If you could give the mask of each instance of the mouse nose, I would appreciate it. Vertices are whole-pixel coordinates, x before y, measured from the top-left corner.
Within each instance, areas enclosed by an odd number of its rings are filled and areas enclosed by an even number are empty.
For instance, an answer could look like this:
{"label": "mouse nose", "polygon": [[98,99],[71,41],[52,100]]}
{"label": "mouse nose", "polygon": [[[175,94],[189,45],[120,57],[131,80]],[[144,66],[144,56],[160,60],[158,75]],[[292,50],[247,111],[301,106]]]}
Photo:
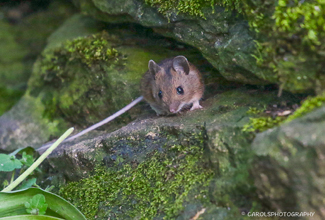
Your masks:
{"label": "mouse nose", "polygon": [[172,113],[177,113],[179,106],[180,103],[177,101],[172,102],[169,106],[169,111]]}
{"label": "mouse nose", "polygon": [[169,111],[172,113],[176,113],[177,111],[178,110],[170,106]]}

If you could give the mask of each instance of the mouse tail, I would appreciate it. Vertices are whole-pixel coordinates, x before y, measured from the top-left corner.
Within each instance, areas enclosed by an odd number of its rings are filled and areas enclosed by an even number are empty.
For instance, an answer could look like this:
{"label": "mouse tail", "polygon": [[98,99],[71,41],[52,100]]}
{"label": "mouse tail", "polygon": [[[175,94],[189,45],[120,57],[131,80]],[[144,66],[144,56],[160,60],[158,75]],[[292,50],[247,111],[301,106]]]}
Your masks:
{"label": "mouse tail", "polygon": [[[143,96],[141,96],[139,97],[124,107],[112,115],[101,121],[78,133],[74,135],[69,138],[65,139],[62,143],[72,140],[85,134],[107,123],[113,120],[119,116],[123,114],[129,110],[138,103],[143,100]],[[41,151],[43,152],[53,143],[48,143],[37,149],[37,151]]]}

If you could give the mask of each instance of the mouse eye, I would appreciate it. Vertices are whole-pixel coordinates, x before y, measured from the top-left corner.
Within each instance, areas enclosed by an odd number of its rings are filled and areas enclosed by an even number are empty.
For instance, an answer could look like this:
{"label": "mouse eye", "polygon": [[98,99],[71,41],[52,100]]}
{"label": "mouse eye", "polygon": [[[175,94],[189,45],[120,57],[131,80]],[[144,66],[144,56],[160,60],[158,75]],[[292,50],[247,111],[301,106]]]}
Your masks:
{"label": "mouse eye", "polygon": [[177,94],[178,94],[182,95],[184,92],[182,87],[180,86],[176,88],[177,92]]}
{"label": "mouse eye", "polygon": [[158,96],[161,100],[162,98],[162,91],[160,90],[159,89]]}

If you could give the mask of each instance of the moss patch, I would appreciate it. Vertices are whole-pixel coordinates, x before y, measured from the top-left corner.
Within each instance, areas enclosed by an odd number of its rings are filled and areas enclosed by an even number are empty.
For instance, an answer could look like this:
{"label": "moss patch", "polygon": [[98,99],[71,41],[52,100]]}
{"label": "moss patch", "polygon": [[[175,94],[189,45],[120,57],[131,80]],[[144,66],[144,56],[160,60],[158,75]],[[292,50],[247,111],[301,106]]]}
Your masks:
{"label": "moss patch", "polygon": [[193,0],[189,1],[181,0],[174,1],[168,0],[145,0],[148,5],[157,7],[159,11],[167,17],[174,13],[181,13],[196,16],[204,17],[204,13],[208,13],[204,8],[213,7],[216,5],[222,6],[228,9],[232,9],[245,16],[250,26],[256,32],[256,52],[251,56],[255,57],[258,66],[267,68],[274,71],[267,71],[256,73],[259,78],[280,84],[282,89],[288,90],[294,92],[301,92],[309,90],[313,90],[320,94],[325,88],[325,65],[323,61],[325,48],[325,4],[322,0],[308,1],[291,0],[265,1],[259,1],[217,0]]}
{"label": "moss patch", "polygon": [[325,93],[324,93],[314,97],[310,97],[305,100],[302,104],[293,114],[289,116],[285,122],[288,122],[305,115],[310,112],[317,108],[321,107],[325,102]]}
{"label": "moss patch", "polygon": [[[123,158],[116,158],[116,165],[121,164],[112,168],[98,168],[93,176],[69,184],[60,189],[60,194],[79,207],[84,214],[90,219],[98,217],[105,217],[126,219],[127,218],[150,219],[157,217],[166,219],[170,219],[178,215],[184,209],[183,205],[188,199],[200,201],[201,204],[207,202],[207,186],[209,185],[212,175],[212,170],[205,168],[206,164],[202,161],[203,155],[203,150],[202,146],[189,146],[173,145],[168,147],[162,152],[154,151],[147,155],[143,162],[130,164],[123,164]],[[100,206],[100,212],[97,211]]]}
{"label": "moss patch", "polygon": [[249,123],[245,124],[243,127],[242,131],[247,132],[261,132],[274,127],[291,121],[297,118],[299,118],[316,109],[324,105],[325,101],[325,93],[313,97],[309,97],[302,101],[301,106],[295,110],[292,114],[284,116],[278,117],[280,116],[273,117],[269,116],[265,116],[264,109],[250,108],[247,112],[247,114],[251,114],[255,116],[256,117],[251,117]]}
{"label": "moss patch", "polygon": [[198,16],[204,18],[205,18],[203,10],[203,8],[207,7],[211,7],[212,8],[212,12],[214,12],[214,5],[220,5],[230,9],[236,9],[241,12],[242,11],[240,5],[241,7],[240,1],[236,0],[181,0],[175,0],[177,1],[169,0],[145,0],[145,3],[151,6],[154,6],[158,8],[158,11],[168,17],[173,13],[179,13],[188,14],[192,16]]}
{"label": "moss patch", "polygon": [[[204,219],[245,219],[241,212],[271,210],[260,202],[255,189],[254,180],[250,175],[251,165],[255,155],[250,148],[252,134],[240,131],[242,127],[248,120],[246,113],[249,106],[261,107],[270,103],[275,104],[285,100],[276,98],[276,92],[250,91],[243,88],[222,93],[208,99],[203,103],[204,109],[200,111],[190,112],[174,117],[160,117],[136,121],[111,134],[105,134],[92,140],[90,136],[87,142],[79,142],[72,146],[62,146],[56,154],[57,158],[51,158],[51,163],[56,172],[53,177],[61,176],[55,186],[61,189],[61,194],[79,207],[91,219],[164,219],[190,219],[203,208],[207,210],[200,217]],[[92,167],[103,165],[96,172],[92,173]],[[79,181],[73,183],[69,181]]]}
{"label": "moss patch", "polygon": [[[111,71],[117,71],[124,68],[125,60],[122,54],[118,53],[107,40],[108,34],[105,32],[87,37],[80,37],[73,40],[65,41],[61,46],[54,49],[45,50],[42,54],[39,60],[35,65],[34,74],[29,83],[31,90],[31,94],[37,95],[41,90],[45,107],[45,116],[52,119],[63,115],[69,120],[77,123],[85,118],[89,125],[105,117],[95,113],[100,108],[106,107],[107,111],[103,115],[109,115],[109,112],[115,111],[115,107],[121,107],[121,100],[107,100],[114,95],[110,93],[119,93],[119,89],[115,89],[123,84],[122,80],[118,80],[118,78],[112,79],[112,74],[107,74]],[[89,112],[94,113],[90,117]],[[107,106],[111,106],[110,110]]]}
{"label": "moss patch", "polygon": [[[252,27],[258,32],[257,53],[254,55],[258,61],[257,64],[263,66],[273,69],[274,74],[267,78],[272,81],[277,82],[281,85],[281,89],[285,89],[295,92],[300,92],[308,90],[313,90],[319,93],[324,89],[325,82],[323,77],[324,71],[323,52],[325,48],[324,44],[325,28],[324,15],[325,4],[321,1],[297,1],[280,0],[275,3],[267,2],[259,6],[256,3],[255,11],[259,11],[259,15],[249,14],[248,18]],[[254,21],[254,17],[256,18],[260,17],[260,22]]]}
{"label": "moss patch", "polygon": [[273,119],[272,117],[259,117],[257,118],[250,118],[250,122],[244,126],[242,130],[245,132],[253,132],[258,131],[256,132],[261,132],[274,127],[278,125],[286,119],[285,117],[277,117]]}

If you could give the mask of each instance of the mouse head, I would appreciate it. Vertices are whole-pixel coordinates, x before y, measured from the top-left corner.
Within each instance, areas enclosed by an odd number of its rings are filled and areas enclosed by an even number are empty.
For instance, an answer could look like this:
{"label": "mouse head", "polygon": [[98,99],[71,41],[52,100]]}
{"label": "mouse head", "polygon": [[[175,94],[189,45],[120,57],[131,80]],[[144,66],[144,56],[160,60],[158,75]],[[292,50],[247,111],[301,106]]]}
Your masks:
{"label": "mouse head", "polygon": [[199,79],[196,72],[191,70],[191,65],[184,56],[176,56],[178,57],[164,61],[159,65],[152,60],[149,61],[149,72],[154,80],[152,82],[152,95],[159,106],[168,114],[172,114],[176,113],[180,111],[184,105],[191,104],[197,85],[200,84]]}

